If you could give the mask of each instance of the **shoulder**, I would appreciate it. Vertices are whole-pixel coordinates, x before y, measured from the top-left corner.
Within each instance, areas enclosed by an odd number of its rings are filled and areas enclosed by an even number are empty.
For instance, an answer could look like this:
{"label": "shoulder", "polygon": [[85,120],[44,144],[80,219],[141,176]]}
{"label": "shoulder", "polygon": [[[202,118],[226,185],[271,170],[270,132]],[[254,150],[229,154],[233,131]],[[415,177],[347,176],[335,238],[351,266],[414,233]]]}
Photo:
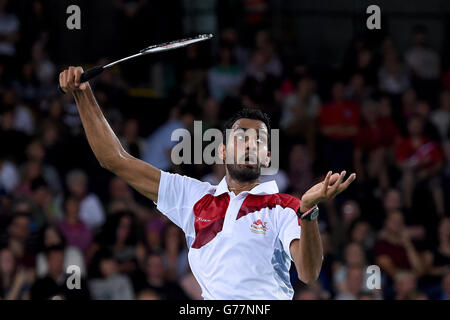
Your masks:
{"label": "shoulder", "polygon": [[203,192],[206,194],[214,191],[215,187],[208,182],[204,182],[194,178],[185,175],[181,175],[176,173],[172,173],[161,170],[161,181],[164,180],[177,184],[181,184],[190,189],[188,191],[196,191],[198,190]]}
{"label": "shoulder", "polygon": [[299,199],[296,197],[288,194],[282,193],[278,193],[277,196],[279,197],[280,201],[280,206],[282,206],[284,208],[290,208],[297,212],[300,207],[300,199]]}
{"label": "shoulder", "polygon": [[269,207],[274,208],[278,206],[282,208],[283,209],[291,209],[295,211],[293,212],[297,212],[300,207],[300,199],[297,198],[291,195],[283,193],[274,193],[276,194],[265,195],[261,200]]}

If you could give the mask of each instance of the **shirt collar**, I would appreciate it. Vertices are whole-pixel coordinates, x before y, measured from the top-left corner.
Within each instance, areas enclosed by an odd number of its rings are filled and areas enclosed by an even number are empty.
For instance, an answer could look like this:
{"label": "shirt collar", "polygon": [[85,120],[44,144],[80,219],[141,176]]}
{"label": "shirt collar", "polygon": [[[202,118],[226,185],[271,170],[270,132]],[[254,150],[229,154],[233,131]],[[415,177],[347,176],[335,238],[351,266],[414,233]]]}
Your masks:
{"label": "shirt collar", "polygon": [[[257,195],[265,195],[279,193],[279,190],[275,181],[276,180],[271,180],[260,184],[252,188],[251,190],[242,192]],[[223,178],[217,186],[215,191],[214,196],[218,196],[224,193],[226,193],[230,192],[226,181],[226,177],[223,177]]]}

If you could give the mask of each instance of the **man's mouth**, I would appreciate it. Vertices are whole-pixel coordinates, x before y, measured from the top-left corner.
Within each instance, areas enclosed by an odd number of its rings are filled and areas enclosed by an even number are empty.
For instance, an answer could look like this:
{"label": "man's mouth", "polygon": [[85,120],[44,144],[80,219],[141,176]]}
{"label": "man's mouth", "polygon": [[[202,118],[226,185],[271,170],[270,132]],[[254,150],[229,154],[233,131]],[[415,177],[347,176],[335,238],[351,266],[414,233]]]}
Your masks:
{"label": "man's mouth", "polygon": [[255,156],[250,155],[246,155],[244,158],[244,160],[243,164],[251,166],[256,166],[257,164],[257,157]]}

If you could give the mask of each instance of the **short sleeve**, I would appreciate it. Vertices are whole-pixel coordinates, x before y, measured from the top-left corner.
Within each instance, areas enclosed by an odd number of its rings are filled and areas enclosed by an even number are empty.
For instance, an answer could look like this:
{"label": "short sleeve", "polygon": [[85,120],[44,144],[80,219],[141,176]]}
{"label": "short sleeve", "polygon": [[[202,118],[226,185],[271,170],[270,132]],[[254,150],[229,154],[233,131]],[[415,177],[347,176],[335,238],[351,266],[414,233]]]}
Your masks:
{"label": "short sleeve", "polygon": [[212,187],[209,183],[200,181],[186,176],[161,171],[161,177],[158,191],[157,208],[160,211],[187,234],[192,233],[192,230],[194,218],[192,209],[195,203],[211,190]]}
{"label": "short sleeve", "polygon": [[298,218],[294,210],[290,208],[287,208],[280,212],[278,226],[279,230],[279,234],[278,236],[282,243],[285,252],[292,261],[292,257],[290,251],[290,244],[292,240],[296,239],[300,239],[301,231],[301,227],[299,223]]}

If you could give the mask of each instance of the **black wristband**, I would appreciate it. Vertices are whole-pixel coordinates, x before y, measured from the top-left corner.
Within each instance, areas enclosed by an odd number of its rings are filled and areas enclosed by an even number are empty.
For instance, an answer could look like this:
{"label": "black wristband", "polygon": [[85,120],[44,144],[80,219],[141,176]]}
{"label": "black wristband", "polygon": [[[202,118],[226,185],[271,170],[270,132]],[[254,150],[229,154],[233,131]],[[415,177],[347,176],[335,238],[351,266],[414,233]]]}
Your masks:
{"label": "black wristband", "polygon": [[301,213],[299,208],[298,212],[297,210],[297,216],[302,220],[307,220],[312,221],[318,218],[319,209],[317,205],[316,205],[314,206],[304,213]]}

